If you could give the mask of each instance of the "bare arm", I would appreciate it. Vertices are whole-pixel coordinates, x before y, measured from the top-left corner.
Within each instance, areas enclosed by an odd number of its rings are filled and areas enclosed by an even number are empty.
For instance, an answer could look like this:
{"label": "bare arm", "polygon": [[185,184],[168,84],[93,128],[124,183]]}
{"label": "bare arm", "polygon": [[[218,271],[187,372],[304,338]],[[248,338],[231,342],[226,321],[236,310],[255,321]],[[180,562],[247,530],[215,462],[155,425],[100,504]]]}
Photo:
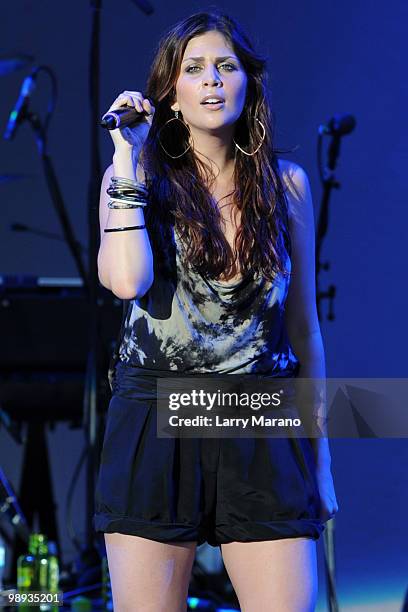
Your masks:
{"label": "bare arm", "polygon": [[[278,160],[285,186],[289,208],[289,228],[292,245],[292,275],[285,307],[285,319],[290,341],[301,362],[299,377],[305,378],[326,379],[324,350],[316,304],[315,265],[315,236],[313,206],[310,186],[307,174],[298,164],[284,160]],[[331,463],[327,437],[311,439],[317,462],[319,467],[329,467]],[[322,419],[317,421],[325,432],[324,411],[320,412]]]}
{"label": "bare arm", "polygon": [[121,299],[131,299],[143,296],[148,290],[153,282],[153,255],[147,229],[103,233],[105,228],[141,225],[145,224],[143,208],[123,210],[114,210],[108,208],[109,197],[106,192],[112,175],[133,179],[143,182],[145,175],[138,164],[135,174],[130,154],[115,153],[113,157],[113,164],[106,169],[102,182],[99,209],[101,242],[98,254],[98,274],[101,284]]}

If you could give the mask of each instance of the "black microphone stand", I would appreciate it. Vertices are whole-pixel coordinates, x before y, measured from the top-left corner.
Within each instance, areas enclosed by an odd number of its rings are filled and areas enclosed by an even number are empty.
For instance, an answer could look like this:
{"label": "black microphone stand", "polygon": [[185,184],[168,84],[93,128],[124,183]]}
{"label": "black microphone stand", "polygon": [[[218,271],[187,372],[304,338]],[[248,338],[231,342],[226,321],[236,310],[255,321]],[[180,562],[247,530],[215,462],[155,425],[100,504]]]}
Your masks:
{"label": "black microphone stand", "polygon": [[[316,281],[316,299],[318,316],[320,321],[321,315],[320,302],[324,299],[329,299],[329,307],[328,320],[334,320],[333,301],[336,294],[336,286],[331,284],[326,292],[319,290],[319,275],[322,269],[327,270],[331,267],[329,262],[321,262],[321,252],[323,241],[328,229],[329,213],[329,202],[332,189],[340,189],[340,182],[335,178],[334,171],[336,159],[331,158],[331,164],[329,167],[331,171],[326,171],[322,179],[323,187],[323,191],[321,199],[321,203],[316,232],[315,259]],[[339,136],[335,136],[337,141]]]}
{"label": "black microphone stand", "polygon": [[[37,74],[41,69],[48,73],[52,81],[53,93],[53,98],[44,122],[42,122],[37,114],[29,110],[27,101],[21,111],[17,120],[17,124],[28,121],[34,132],[38,151],[41,159],[46,180],[53,204],[61,225],[64,238],[72,254],[79,275],[83,284],[85,297],[89,291],[89,285],[88,276],[82,260],[81,247],[80,243],[76,239],[67,212],[52,161],[47,151],[47,132],[49,121],[55,105],[56,91],[56,79],[51,69],[46,66],[41,66],[36,69]],[[56,533],[56,523],[51,510],[49,513],[41,516],[41,520],[48,521],[52,521],[48,527],[52,533]],[[29,434],[29,441],[27,448],[32,447],[34,438]],[[44,435],[43,431],[40,426],[39,435]],[[46,489],[50,483],[46,483],[45,485]],[[26,529],[32,529],[31,525]]]}
{"label": "black microphone stand", "polygon": [[[336,294],[336,285],[329,285],[328,290],[324,292],[319,289],[319,275],[322,269],[328,270],[330,266],[329,262],[322,263],[320,259],[323,241],[328,229],[329,213],[329,202],[332,189],[339,189],[341,185],[335,176],[335,170],[339,154],[342,132],[334,131],[328,151],[327,166],[323,171],[321,161],[322,134],[328,129],[324,126],[320,126],[318,144],[318,162],[320,178],[323,185],[323,190],[317,226],[315,250],[316,284],[316,298],[318,317],[321,321],[320,301],[324,299],[329,299],[329,307],[328,320],[334,320],[333,301]],[[326,521],[326,526],[323,536],[324,545],[327,603],[329,612],[338,612],[339,608],[336,591],[335,576],[335,517]]]}
{"label": "black microphone stand", "polygon": [[[336,291],[334,285],[329,286],[328,291],[324,292],[320,290],[318,282],[321,269],[328,270],[330,266],[329,262],[321,263],[320,258],[323,240],[327,232],[329,216],[329,201],[332,189],[338,189],[341,185],[336,179],[334,173],[339,148],[336,145],[336,154],[334,158],[331,154],[329,163],[330,172],[326,171],[323,175],[323,190],[316,234],[316,244],[315,248],[316,266],[316,298],[318,317],[320,321],[321,317],[320,302],[323,299],[329,299],[329,313],[327,318],[334,321],[334,314],[332,308]],[[335,581],[335,559],[334,552],[335,548],[334,541],[335,517],[327,521],[325,530],[323,535],[324,551],[324,561],[326,584],[326,591],[327,603],[329,612],[338,612],[339,608],[337,599]],[[338,143],[340,137],[336,135],[333,139]],[[329,148],[333,151],[333,145]]]}
{"label": "black microphone stand", "polygon": [[[84,406],[84,420],[87,442],[86,517],[86,546],[91,552],[95,551],[94,542],[95,535],[92,522],[94,511],[94,496],[98,458],[97,438],[98,430],[98,416],[100,368],[99,357],[101,353],[100,347],[98,295],[98,281],[97,258],[99,234],[99,195],[101,180],[101,168],[99,148],[100,118],[100,39],[102,0],[90,0],[90,6],[92,13],[92,22],[89,65],[90,134],[90,176],[88,188],[89,255],[89,276],[90,334],[89,338],[90,346],[89,350],[85,383]],[[148,0],[134,0],[136,5],[146,14],[152,14],[153,8]]]}
{"label": "black microphone stand", "polygon": [[90,175],[88,187],[89,258],[89,347],[84,392],[84,422],[87,450],[86,477],[86,512],[85,521],[86,549],[92,552],[94,548],[94,533],[92,521],[94,512],[94,494],[98,461],[96,444],[98,427],[97,418],[97,410],[99,403],[99,390],[100,370],[99,355],[101,355],[99,329],[98,286],[97,255],[99,233],[98,224],[98,212],[99,192],[101,180],[101,167],[99,150],[98,127],[100,110],[99,103],[100,61],[100,32],[101,0],[91,0],[92,20],[92,27],[89,66],[90,135]]}
{"label": "black microphone stand", "polygon": [[37,114],[26,110],[20,120],[27,119],[35,133],[38,151],[40,155],[46,180],[54,207],[62,227],[64,238],[71,252],[75,262],[78,273],[83,282],[86,291],[88,288],[88,281],[87,274],[82,259],[80,243],[76,240],[66,209],[63,198],[51,159],[47,152],[45,129]]}
{"label": "black microphone stand", "polygon": [[[80,243],[75,239],[71,225],[68,218],[59,185],[50,159],[46,151],[46,144],[45,131],[38,116],[27,111],[27,118],[35,131],[38,149],[42,159],[47,181],[52,198],[62,226],[65,239],[69,246],[74,258],[80,276],[83,282],[86,297],[89,299],[89,317],[90,349],[88,355],[84,383],[83,418],[88,459],[86,481],[86,523],[85,527],[86,533],[86,552],[93,548],[92,514],[93,510],[94,469],[95,463],[94,458],[96,434],[96,412],[98,384],[97,386],[98,374],[95,355],[99,355],[97,334],[98,324],[97,317],[98,313],[97,304],[97,272],[95,277],[96,258],[90,257],[89,266],[89,277],[83,265]],[[94,253],[92,247],[89,253]],[[92,235],[92,225],[90,222]]]}

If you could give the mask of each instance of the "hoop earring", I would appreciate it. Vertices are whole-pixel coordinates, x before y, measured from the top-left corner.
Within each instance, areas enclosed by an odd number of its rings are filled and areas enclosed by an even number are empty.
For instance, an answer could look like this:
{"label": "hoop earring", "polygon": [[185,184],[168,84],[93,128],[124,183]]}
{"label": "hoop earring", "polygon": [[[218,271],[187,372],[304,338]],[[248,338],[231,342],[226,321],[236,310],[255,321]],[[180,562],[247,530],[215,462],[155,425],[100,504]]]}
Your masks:
{"label": "hoop earring", "polygon": [[162,143],[160,137],[160,135],[165,126],[169,123],[173,121],[180,121],[180,122],[187,130],[190,136],[191,134],[189,127],[178,117],[179,113],[179,111],[175,111],[175,117],[173,117],[166,121],[165,123],[160,129],[157,136],[159,141],[159,143],[162,148],[168,156],[174,159],[180,158],[181,157],[191,148],[191,144],[189,144],[187,148],[180,155],[174,156],[169,153],[165,148]]}
{"label": "hoop earring", "polygon": [[262,145],[264,141],[265,137],[265,132],[266,134],[265,128],[261,121],[256,117],[253,118],[260,124],[260,125],[262,129],[263,133],[260,144],[258,146],[252,153],[245,152],[236,142],[234,138],[233,141],[236,147],[243,153],[248,156],[252,156],[256,154]]}

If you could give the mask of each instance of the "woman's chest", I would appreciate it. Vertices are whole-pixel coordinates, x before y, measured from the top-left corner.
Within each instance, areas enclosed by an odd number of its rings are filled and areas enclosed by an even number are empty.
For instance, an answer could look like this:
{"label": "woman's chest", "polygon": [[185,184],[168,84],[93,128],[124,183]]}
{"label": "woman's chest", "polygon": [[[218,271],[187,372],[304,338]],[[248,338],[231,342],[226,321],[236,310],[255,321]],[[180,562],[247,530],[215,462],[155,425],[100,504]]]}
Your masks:
{"label": "woman's chest", "polygon": [[234,260],[228,275],[224,274],[217,280],[233,282],[241,279],[242,277],[237,260],[237,254],[235,250],[235,241],[241,222],[241,212],[233,201],[232,192],[232,187],[216,187],[212,192],[212,196],[218,207],[220,212],[221,224],[221,229],[225,238],[229,245],[233,254]]}

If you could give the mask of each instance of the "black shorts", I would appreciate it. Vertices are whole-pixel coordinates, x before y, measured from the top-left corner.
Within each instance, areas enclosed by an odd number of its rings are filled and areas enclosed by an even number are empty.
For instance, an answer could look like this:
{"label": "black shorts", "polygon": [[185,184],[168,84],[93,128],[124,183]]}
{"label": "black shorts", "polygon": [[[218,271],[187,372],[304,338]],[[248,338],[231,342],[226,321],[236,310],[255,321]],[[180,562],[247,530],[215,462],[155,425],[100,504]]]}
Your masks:
{"label": "black shorts", "polygon": [[109,406],[95,499],[94,527],[96,531],[136,535],[161,542],[196,541],[199,545],[206,542],[213,546],[234,541],[245,542],[301,537],[319,538],[326,525],[319,520],[320,501],[315,472],[315,460],[309,439],[297,437],[279,438],[158,438],[157,433],[157,399],[152,399],[156,392],[157,371],[137,368],[119,362],[116,367],[113,385],[113,393]]}

